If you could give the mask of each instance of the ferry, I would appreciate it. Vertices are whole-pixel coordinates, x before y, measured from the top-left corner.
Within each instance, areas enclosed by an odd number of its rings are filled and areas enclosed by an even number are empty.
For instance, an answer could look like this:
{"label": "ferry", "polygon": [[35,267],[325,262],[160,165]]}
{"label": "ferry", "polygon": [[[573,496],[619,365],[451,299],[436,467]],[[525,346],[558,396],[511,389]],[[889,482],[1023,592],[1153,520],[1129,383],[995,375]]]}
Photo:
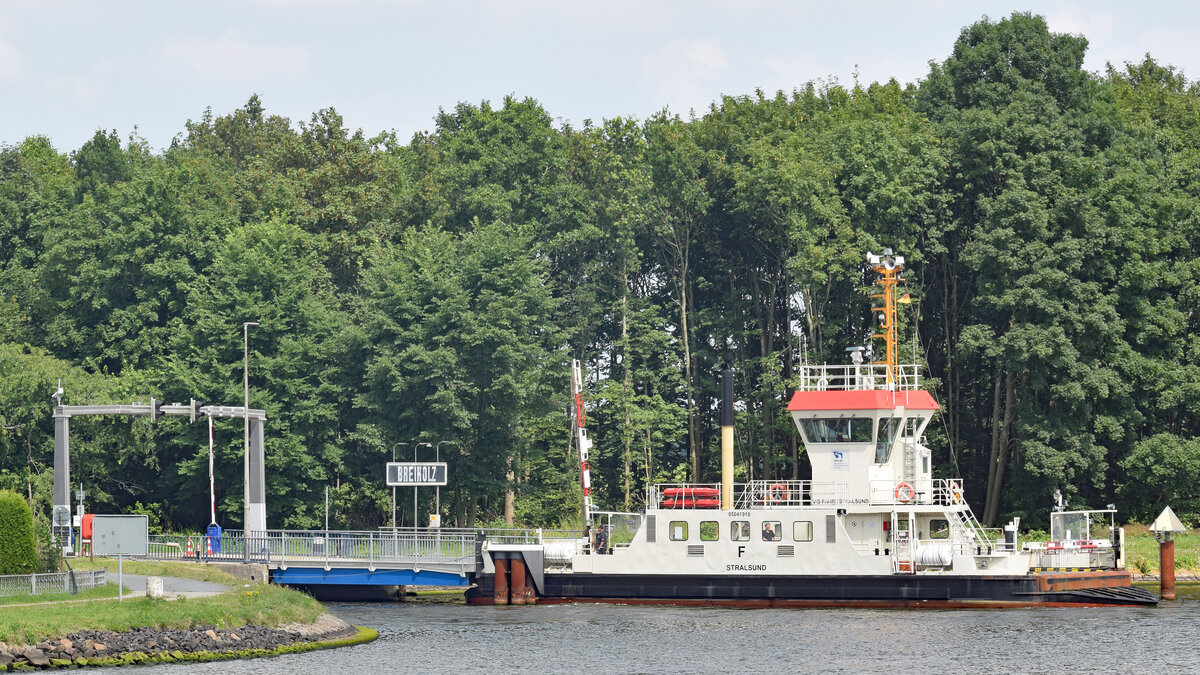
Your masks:
{"label": "ferry", "polygon": [[872,312],[878,316],[884,352],[880,361],[864,359],[863,349],[852,349],[849,365],[802,365],[799,387],[787,406],[810,458],[813,479],[733,481],[732,375],[727,364],[723,377],[721,484],[651,485],[643,514],[597,511],[592,500],[580,367],[574,362],[575,425],[581,461],[584,508],[589,529],[585,537],[554,537],[542,532],[530,537],[482,542],[482,566],[467,601],[479,604],[593,602],[760,607],[831,606],[939,608],[983,607],[1156,605],[1156,596],[1133,584],[1124,564],[1124,538],[1113,509],[1065,511],[1060,503],[1050,516],[1052,542],[1020,543],[1017,518],[999,530],[982,527],[966,500],[961,479],[934,478],[931,453],[923,434],[939,407],[930,392],[922,388],[918,365],[897,363],[897,291],[905,261],[886,248],[882,256],[869,254],[866,260],[877,276]]}

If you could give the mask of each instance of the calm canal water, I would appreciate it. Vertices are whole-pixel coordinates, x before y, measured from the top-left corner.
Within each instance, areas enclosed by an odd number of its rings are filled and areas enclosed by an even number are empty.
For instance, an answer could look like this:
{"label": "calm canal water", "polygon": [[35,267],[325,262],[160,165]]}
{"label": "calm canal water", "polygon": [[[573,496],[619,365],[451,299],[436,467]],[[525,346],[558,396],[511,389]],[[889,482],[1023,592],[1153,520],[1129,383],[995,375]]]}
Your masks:
{"label": "calm canal water", "polygon": [[943,673],[1050,672],[1159,673],[1200,672],[1200,586],[1180,586],[1180,601],[1153,608],[1107,608],[978,610],[744,609],[602,605],[556,605],[517,607],[481,607],[456,604],[328,604],[332,612],[352,623],[377,628],[381,638],[367,645],[266,659],[153,667],[140,670],[168,673],[331,673],[358,675],[392,672],[452,673],[467,672],[820,672]]}

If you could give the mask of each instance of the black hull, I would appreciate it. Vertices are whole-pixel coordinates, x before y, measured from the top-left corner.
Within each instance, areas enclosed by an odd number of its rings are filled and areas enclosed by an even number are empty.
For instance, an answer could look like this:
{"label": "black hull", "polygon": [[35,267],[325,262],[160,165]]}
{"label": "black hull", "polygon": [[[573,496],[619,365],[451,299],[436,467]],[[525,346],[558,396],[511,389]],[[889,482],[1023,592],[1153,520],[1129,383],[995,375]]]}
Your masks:
{"label": "black hull", "polygon": [[[686,575],[544,574],[544,589],[538,589],[537,603],[574,602],[611,602],[633,604],[671,604],[757,607],[810,606],[925,607],[1106,606],[1119,605],[1156,605],[1158,599],[1146,589],[1130,586],[1128,573],[1111,571],[1070,574],[1036,574],[1017,576],[891,575],[869,576],[766,576]],[[479,577],[476,588],[468,594],[468,601],[480,604],[494,604],[492,577]]]}

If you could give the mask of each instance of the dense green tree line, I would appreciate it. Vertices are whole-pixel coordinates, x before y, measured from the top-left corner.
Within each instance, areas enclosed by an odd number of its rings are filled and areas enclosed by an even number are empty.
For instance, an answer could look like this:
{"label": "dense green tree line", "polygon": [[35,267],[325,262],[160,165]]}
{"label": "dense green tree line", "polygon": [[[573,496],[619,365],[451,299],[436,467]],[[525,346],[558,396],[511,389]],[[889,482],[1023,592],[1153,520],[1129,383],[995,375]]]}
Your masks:
{"label": "dense green tree line", "polygon": [[[1016,14],[964,28],[950,55],[917,84],[806,84],[789,93],[721,97],[703,116],[687,119],[668,113],[566,127],[532,99],[461,105],[436,115],[434,130],[411,139],[351,133],[332,108],[299,123],[268,114],[257,96],[226,116],[205,112],[160,153],[106,130],[69,154],[37,136],[0,151],[0,486],[33,496],[37,510],[48,507],[52,450],[51,393],[61,377],[69,404],[159,400],[241,404],[242,321],[260,322],[250,335],[251,405],[267,410],[268,522],[273,527],[312,527],[323,521],[323,489],[330,487],[334,526],[373,527],[391,519],[381,466],[395,448],[407,459],[419,443],[438,443],[452,475],[440,507],[448,525],[500,521],[553,526],[579,518],[578,466],[569,426],[569,365],[583,360],[598,501],[603,508],[638,509],[648,481],[717,479],[717,373],[725,352],[733,353],[739,402],[736,454],[739,478],[806,478],[811,469],[785,410],[801,362],[838,362],[872,332],[863,253],[890,245],[910,261],[901,360],[921,362],[944,411],[929,435],[942,475],[962,475],[975,510],[991,523],[1013,514],[1040,523],[1057,488],[1076,506],[1117,502],[1129,517],[1143,519],[1169,503],[1186,518],[1200,513],[1200,315],[1200,86],[1152,58],[1095,75],[1082,69],[1086,39],[1051,33],[1039,16]],[[181,420],[79,419],[72,427],[72,466],[96,510],[147,510],[165,526],[198,527],[207,519],[207,429]],[[240,525],[242,425],[216,422],[219,520]],[[411,501],[401,499],[401,522],[412,522]]]}

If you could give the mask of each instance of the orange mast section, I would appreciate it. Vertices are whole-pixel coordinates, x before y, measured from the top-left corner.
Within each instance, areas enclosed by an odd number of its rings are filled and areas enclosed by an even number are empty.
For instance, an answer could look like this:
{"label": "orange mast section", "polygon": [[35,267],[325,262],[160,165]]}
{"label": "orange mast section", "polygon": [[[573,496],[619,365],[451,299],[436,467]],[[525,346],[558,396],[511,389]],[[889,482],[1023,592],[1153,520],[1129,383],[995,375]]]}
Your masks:
{"label": "orange mast section", "polygon": [[882,307],[872,307],[872,313],[878,313],[880,333],[871,335],[871,339],[882,339],[885,343],[884,359],[872,363],[886,366],[886,378],[889,388],[896,383],[898,371],[898,355],[896,309],[896,285],[901,281],[900,274],[904,268],[904,257],[892,255],[892,249],[886,248],[882,258],[868,254],[868,261],[878,276],[875,285],[880,287],[880,293],[870,295],[870,299],[882,299]]}

